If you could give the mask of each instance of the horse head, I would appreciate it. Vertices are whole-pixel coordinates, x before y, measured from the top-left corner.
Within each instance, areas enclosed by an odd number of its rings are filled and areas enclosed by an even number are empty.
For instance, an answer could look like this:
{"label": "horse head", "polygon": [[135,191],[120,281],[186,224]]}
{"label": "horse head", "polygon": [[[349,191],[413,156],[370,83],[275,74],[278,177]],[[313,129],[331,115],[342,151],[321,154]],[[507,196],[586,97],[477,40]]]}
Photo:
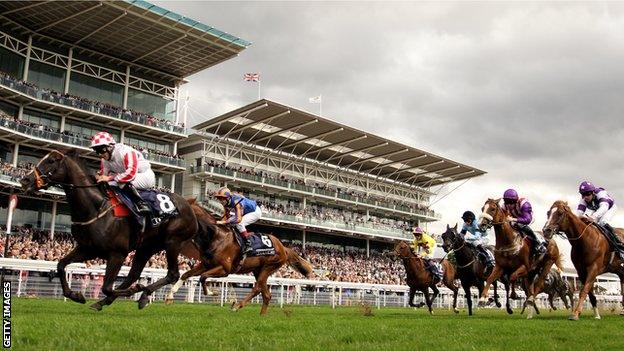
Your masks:
{"label": "horse head", "polygon": [[38,163],[34,166],[33,170],[20,180],[22,187],[26,193],[31,193],[42,189],[46,189],[51,185],[63,183],[67,183],[71,172],[68,166],[67,158],[70,157],[70,153],[65,154],[57,150],[53,150],[40,159]]}
{"label": "horse head", "polygon": [[505,215],[504,211],[500,206],[500,199],[488,199],[482,208],[482,213],[479,220],[479,230],[483,232],[489,229],[496,224],[501,224],[505,222]]}
{"label": "horse head", "polygon": [[399,257],[402,258],[408,258],[414,256],[408,243],[404,241],[401,241],[395,245],[394,250]]}
{"label": "horse head", "polygon": [[442,246],[445,252],[448,252],[462,245],[463,243],[463,238],[458,234],[457,229],[457,223],[454,227],[450,227],[447,223],[446,230],[442,235],[443,244]]}
{"label": "horse head", "polygon": [[543,228],[543,232],[544,236],[548,239],[552,238],[554,234],[559,234],[562,230],[562,228],[567,228],[569,225],[569,217],[574,215],[566,201],[559,200],[554,202],[550,209],[548,210],[547,215],[548,219]]}

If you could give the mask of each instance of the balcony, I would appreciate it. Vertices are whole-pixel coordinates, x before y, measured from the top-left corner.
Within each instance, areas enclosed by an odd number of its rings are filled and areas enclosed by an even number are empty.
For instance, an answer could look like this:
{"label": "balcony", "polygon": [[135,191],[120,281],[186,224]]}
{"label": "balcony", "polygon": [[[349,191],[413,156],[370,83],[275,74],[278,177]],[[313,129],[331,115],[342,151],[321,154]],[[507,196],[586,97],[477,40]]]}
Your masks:
{"label": "balcony", "polygon": [[246,183],[264,187],[265,186],[289,192],[293,192],[309,196],[334,200],[353,205],[353,204],[385,211],[390,211],[409,216],[414,216],[418,217],[423,221],[434,221],[440,219],[441,216],[430,211],[424,213],[415,210],[407,206],[388,203],[371,199],[359,198],[350,195],[323,189],[319,189],[305,185],[287,182],[282,180],[269,178],[225,169],[219,167],[201,166],[190,166],[189,171],[190,175],[200,178],[208,176],[214,177],[230,181],[240,181]]}
{"label": "balcony", "polygon": [[[4,137],[12,142],[16,142],[36,148],[52,148],[51,144],[63,147],[72,148],[77,148],[81,150],[91,152],[90,145],[90,140],[75,136],[44,130],[42,125],[41,128],[32,127],[6,118],[0,118],[0,138]],[[156,154],[144,153],[144,157],[150,162],[155,170],[171,172],[173,167],[178,171],[185,170],[185,164],[183,159],[174,158]]]}
{"label": "balcony", "polygon": [[[80,100],[70,97],[53,94],[46,90],[31,86],[7,77],[0,74],[1,96],[6,99],[11,99],[20,104],[30,104],[48,110],[55,110],[60,113],[67,115],[97,120],[102,123],[112,124],[124,129],[142,131],[148,135],[166,137],[173,140],[178,140],[186,137],[186,131],[184,127],[179,126],[153,118],[149,118],[145,116],[122,111],[121,108],[114,108],[104,104],[98,104],[85,100]],[[51,108],[49,103],[54,104]]]}

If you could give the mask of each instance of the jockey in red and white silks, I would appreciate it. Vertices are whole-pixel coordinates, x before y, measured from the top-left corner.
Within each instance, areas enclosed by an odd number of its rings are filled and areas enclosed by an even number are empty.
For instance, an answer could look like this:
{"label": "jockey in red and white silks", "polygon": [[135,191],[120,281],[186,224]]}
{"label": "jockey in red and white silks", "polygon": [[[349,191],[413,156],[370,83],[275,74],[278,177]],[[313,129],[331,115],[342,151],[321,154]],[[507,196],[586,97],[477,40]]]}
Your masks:
{"label": "jockey in red and white silks", "polygon": [[143,156],[140,152],[129,146],[122,144],[114,144],[110,160],[101,159],[101,175],[110,175],[109,185],[116,185],[130,182],[138,189],[146,189],[155,187],[155,174],[151,169],[151,165]]}

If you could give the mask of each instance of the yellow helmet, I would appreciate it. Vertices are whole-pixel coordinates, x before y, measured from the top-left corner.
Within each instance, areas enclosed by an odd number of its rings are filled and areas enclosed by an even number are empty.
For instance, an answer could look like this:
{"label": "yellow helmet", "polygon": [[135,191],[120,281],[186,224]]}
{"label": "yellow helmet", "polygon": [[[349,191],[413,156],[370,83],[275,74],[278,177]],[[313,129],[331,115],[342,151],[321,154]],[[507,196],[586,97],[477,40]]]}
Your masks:
{"label": "yellow helmet", "polygon": [[229,199],[231,196],[231,191],[226,187],[220,187],[222,188],[218,189],[215,195],[215,197],[220,198],[224,198]]}

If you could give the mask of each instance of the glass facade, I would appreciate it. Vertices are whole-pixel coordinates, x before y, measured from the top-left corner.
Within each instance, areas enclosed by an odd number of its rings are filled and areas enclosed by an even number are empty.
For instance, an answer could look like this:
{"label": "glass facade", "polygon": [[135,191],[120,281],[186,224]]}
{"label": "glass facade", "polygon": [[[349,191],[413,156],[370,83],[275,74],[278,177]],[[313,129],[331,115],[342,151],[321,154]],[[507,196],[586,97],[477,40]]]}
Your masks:
{"label": "glass facade", "polygon": [[170,152],[170,145],[165,143],[160,143],[156,141],[143,139],[137,136],[133,135],[129,133],[126,133],[124,143],[128,145],[138,146],[142,149],[143,148],[165,152]]}
{"label": "glass facade", "polygon": [[35,124],[40,125],[46,126],[58,131],[60,128],[60,119],[56,117],[44,114],[40,112],[28,110],[24,110],[22,116],[22,120],[30,122]]}
{"label": "glass facade", "polygon": [[47,89],[58,92],[63,92],[64,87],[66,70],[61,68],[33,60],[31,60],[29,64],[28,81],[37,85],[38,87]]}
{"label": "glass facade", "polygon": [[102,80],[92,77],[72,72],[70,79],[69,90],[70,94],[86,98],[95,102],[101,102],[110,104],[116,106],[122,106],[123,94],[123,86],[107,81]]}
{"label": "glass facade", "polygon": [[166,99],[162,97],[154,95],[141,91],[133,89],[129,89],[128,94],[128,108],[136,112],[140,112],[149,114],[157,118],[175,121],[175,101]]}
{"label": "glass facade", "polygon": [[0,71],[4,72],[16,78],[20,79],[23,77],[23,73],[25,58],[2,47],[0,47]]}
{"label": "glass facade", "polygon": [[101,126],[92,125],[78,122],[67,119],[65,126],[65,130],[79,136],[82,135],[86,137],[90,140],[92,136],[101,131],[106,131],[113,135],[116,141],[120,141],[120,131],[112,129]]}

